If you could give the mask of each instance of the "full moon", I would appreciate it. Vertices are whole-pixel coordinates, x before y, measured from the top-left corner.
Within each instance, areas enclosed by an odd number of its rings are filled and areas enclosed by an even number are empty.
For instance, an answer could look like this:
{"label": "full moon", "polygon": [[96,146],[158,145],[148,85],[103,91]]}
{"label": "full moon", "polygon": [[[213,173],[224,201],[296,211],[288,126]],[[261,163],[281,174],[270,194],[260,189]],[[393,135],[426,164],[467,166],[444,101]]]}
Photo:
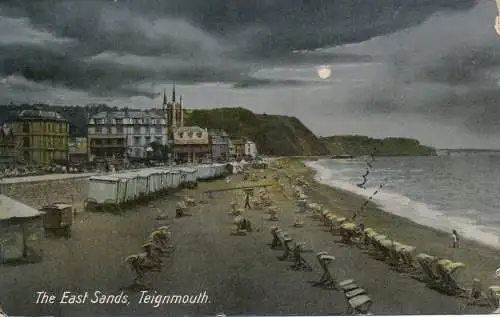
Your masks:
{"label": "full moon", "polygon": [[317,72],[318,76],[322,79],[326,79],[330,77],[331,75],[331,70],[329,66],[321,66],[317,68]]}

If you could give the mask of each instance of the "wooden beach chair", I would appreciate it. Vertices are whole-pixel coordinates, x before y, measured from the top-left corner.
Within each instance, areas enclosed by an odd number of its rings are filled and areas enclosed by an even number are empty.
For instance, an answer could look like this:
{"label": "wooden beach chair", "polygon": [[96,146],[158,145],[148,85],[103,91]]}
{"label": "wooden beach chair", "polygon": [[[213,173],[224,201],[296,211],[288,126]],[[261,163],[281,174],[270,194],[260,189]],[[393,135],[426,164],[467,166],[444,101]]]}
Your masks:
{"label": "wooden beach chair", "polygon": [[312,267],[308,262],[303,256],[302,253],[306,252],[308,251],[304,249],[305,243],[299,243],[295,242],[292,249],[292,253],[294,261],[294,265],[293,263],[292,268],[293,270],[302,271],[313,271]]}
{"label": "wooden beach chair", "polygon": [[290,237],[286,234],[284,234],[282,244],[283,254],[277,258],[281,261],[289,260],[293,261],[295,260],[293,254],[294,243],[294,239]]}
{"label": "wooden beach chair", "polygon": [[500,307],[500,286],[498,285],[493,285],[488,288],[486,295],[490,304],[495,309]]}
{"label": "wooden beach chair", "polygon": [[278,227],[273,227],[271,230],[271,234],[273,239],[270,245],[271,247],[271,249],[277,249],[282,247],[283,241],[284,240],[283,231]]}
{"label": "wooden beach chair", "polygon": [[329,230],[329,231],[333,230],[332,228],[334,227],[336,222],[337,216],[330,212],[325,215],[325,223],[324,221],[325,226],[328,226]]}
{"label": "wooden beach chair", "polygon": [[483,291],[482,285],[479,279],[474,279],[472,284],[472,288],[469,292],[468,296],[467,301],[464,307],[464,310],[469,306],[473,305],[488,306],[492,309],[495,309],[499,307],[498,298],[493,298]]}
{"label": "wooden beach chair", "polygon": [[407,245],[394,241],[393,242],[391,250],[390,264],[397,270],[401,272],[411,271],[414,267],[412,254],[416,248],[412,246]]}
{"label": "wooden beach chair", "polygon": [[368,249],[369,246],[371,242],[370,241],[370,234],[372,234],[376,233],[374,229],[370,228],[365,228],[361,234],[362,236],[358,244],[358,247],[366,249]]}
{"label": "wooden beach chair", "polygon": [[356,282],[352,279],[348,279],[339,283],[339,287],[343,290],[347,303],[347,309],[346,314],[351,315],[364,315],[369,314],[370,309],[373,303],[373,302],[364,289],[358,286]]}
{"label": "wooden beach chair", "polygon": [[446,294],[455,296],[464,294],[468,291],[463,287],[456,281],[455,274],[459,269],[465,268],[465,264],[459,262],[455,262],[446,259],[442,259],[438,260],[436,268],[439,276],[439,279],[429,284],[429,288],[430,287]]}
{"label": "wooden beach chair", "polygon": [[416,260],[418,264],[419,270],[410,276],[422,282],[429,283],[435,282],[435,281],[439,280],[439,275],[435,271],[435,267],[439,258],[423,253],[421,253],[416,256]]}
{"label": "wooden beach chair", "polygon": [[381,234],[372,237],[371,241],[372,243],[375,258],[379,260],[385,260],[385,250],[382,244],[382,241],[388,240],[386,236]]}
{"label": "wooden beach chair", "polygon": [[339,234],[339,232],[340,226],[346,222],[347,222],[347,218],[345,217],[335,217],[335,218],[332,222],[332,224],[330,228],[330,232],[333,234]]}
{"label": "wooden beach chair", "polygon": [[321,286],[327,288],[336,288],[336,284],[335,275],[330,272],[329,266],[335,259],[335,257],[334,257],[323,251],[324,252],[319,252],[315,255],[323,271],[323,273],[319,281],[313,283],[313,286]]}
{"label": "wooden beach chair", "polygon": [[339,227],[339,232],[342,238],[342,242],[349,245],[353,244],[355,238],[359,237],[360,233],[356,224],[347,222],[342,224]]}

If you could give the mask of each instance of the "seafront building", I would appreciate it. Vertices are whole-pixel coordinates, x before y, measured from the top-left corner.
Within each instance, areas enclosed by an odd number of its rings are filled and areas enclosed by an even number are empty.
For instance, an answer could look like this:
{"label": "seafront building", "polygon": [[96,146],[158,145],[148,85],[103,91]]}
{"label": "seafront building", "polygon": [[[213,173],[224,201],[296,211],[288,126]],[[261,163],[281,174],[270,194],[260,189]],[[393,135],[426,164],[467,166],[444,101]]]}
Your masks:
{"label": "seafront building", "polygon": [[246,141],[245,144],[245,148],[244,153],[245,151],[245,156],[249,156],[253,158],[256,158],[258,152],[257,151],[257,147],[255,142],[251,141]]}
{"label": "seafront building", "polygon": [[211,152],[211,156],[214,161],[227,161],[229,158],[229,147],[230,141],[229,134],[225,131],[221,129],[212,129],[208,131],[210,140]]}
{"label": "seafront building", "polygon": [[52,111],[36,110],[23,110],[16,117],[8,121],[7,125],[12,131],[15,141],[16,153],[20,161],[22,161],[26,164],[49,164],[55,162],[66,162],[68,158],[69,122],[56,112]]}
{"label": "seafront building", "polygon": [[101,158],[145,158],[147,154],[147,150],[153,142],[163,145],[167,145],[167,124],[165,118],[152,111],[145,111],[125,109],[116,111],[101,112],[91,117],[88,123],[88,148],[90,159]]}
{"label": "seafront building", "polygon": [[170,149],[171,159],[179,163],[196,163],[205,162],[211,159],[211,148],[208,130],[197,126],[184,126],[184,112],[182,96],[177,101],[176,96],[175,83],[172,89],[172,95],[169,101],[165,90],[163,98],[163,108],[166,116],[167,126],[167,134],[170,141],[169,145]]}
{"label": "seafront building", "polygon": [[15,164],[17,160],[18,150],[16,146],[16,143],[14,135],[11,129],[5,123],[0,130],[0,167],[4,167],[9,166]]}

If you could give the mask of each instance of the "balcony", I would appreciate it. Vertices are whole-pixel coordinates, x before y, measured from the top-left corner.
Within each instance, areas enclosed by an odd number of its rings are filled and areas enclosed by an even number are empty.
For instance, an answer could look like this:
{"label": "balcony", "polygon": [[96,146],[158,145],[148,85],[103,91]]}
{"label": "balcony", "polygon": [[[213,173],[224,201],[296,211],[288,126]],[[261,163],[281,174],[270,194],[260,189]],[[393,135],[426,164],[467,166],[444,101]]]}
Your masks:
{"label": "balcony", "polygon": [[118,134],[91,134],[87,137],[90,139],[121,139],[125,140],[126,139],[126,135],[122,133]]}

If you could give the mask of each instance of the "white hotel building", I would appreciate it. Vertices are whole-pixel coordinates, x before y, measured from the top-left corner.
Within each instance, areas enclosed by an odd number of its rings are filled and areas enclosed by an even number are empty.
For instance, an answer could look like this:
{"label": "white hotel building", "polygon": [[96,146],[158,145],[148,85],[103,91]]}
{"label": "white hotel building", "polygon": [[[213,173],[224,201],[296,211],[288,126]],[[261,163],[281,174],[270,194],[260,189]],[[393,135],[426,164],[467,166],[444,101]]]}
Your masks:
{"label": "white hotel building", "polygon": [[124,109],[124,110],[101,112],[91,117],[88,123],[88,149],[90,158],[120,158],[126,156],[132,158],[142,158],[146,156],[146,150],[153,141],[163,145],[167,145],[167,125],[165,117],[157,113],[150,111],[142,111],[138,110]]}

